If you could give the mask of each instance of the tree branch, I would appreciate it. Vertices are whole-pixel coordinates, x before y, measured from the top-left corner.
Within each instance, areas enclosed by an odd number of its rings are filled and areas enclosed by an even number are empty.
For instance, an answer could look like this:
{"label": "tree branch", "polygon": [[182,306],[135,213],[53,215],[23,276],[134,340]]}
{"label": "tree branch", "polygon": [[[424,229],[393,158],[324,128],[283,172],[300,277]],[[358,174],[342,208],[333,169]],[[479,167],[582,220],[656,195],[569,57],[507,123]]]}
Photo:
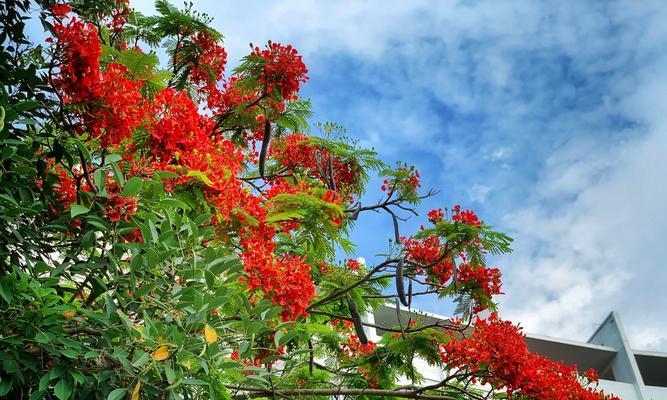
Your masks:
{"label": "tree branch", "polygon": [[271,389],[248,386],[226,385],[227,389],[243,392],[232,396],[232,399],[237,400],[277,395],[280,396],[361,396],[384,397],[389,397],[426,400],[456,400],[458,397],[444,395],[426,395],[420,393],[416,390],[400,389],[396,390],[388,389],[353,389],[349,388],[313,389],[306,389],[296,388],[271,390]]}
{"label": "tree branch", "polygon": [[351,285],[346,288],[335,291],[331,294],[309,305],[306,309],[307,312],[315,307],[326,304],[339,298],[344,295],[351,290],[364,283],[370,279],[373,275],[381,270],[385,267],[394,262],[399,261],[395,259],[390,259],[381,263],[368,272],[365,276]]}

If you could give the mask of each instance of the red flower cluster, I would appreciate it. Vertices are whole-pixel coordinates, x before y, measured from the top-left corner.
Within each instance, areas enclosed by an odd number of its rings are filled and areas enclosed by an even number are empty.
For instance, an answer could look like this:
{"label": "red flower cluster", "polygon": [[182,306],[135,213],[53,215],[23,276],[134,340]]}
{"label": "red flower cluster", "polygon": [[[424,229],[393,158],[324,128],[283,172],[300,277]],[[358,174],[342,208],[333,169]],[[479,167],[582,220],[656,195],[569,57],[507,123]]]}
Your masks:
{"label": "red flower cluster", "polygon": [[297,51],[290,45],[284,46],[278,43],[269,43],[266,49],[261,50],[258,46],[254,49],[252,56],[258,57],[264,60],[264,70],[260,79],[261,83],[265,85],[267,93],[272,93],[275,88],[278,89],[283,99],[288,100],[296,99],[296,95],[300,88],[300,84],[304,83],[308,80],[306,67]]}
{"label": "red flower cluster", "polygon": [[443,285],[451,278],[454,267],[452,261],[449,257],[444,257],[443,249],[440,239],[434,235],[421,240],[411,238],[407,239],[403,239],[403,252],[406,256],[408,261],[417,264],[416,269],[419,274],[424,274],[428,272],[424,268],[428,268],[431,277],[435,279],[438,284]]}
{"label": "red flower cluster", "polygon": [[484,266],[476,266],[466,263],[462,263],[458,266],[457,277],[457,281],[463,285],[463,287],[472,291],[472,296],[476,303],[473,309],[474,314],[482,311],[487,308],[483,305],[485,299],[489,300],[495,295],[504,293],[500,291],[502,283],[501,284],[501,274],[498,268],[488,268]]}
{"label": "red flower cluster", "polygon": [[331,325],[342,334],[348,336],[347,342],[342,345],[340,350],[344,357],[351,359],[362,358],[371,354],[377,347],[376,343],[369,341],[365,344],[361,343],[357,335],[353,331],[354,324],[350,321],[337,319],[330,322]]}
{"label": "red flower cluster", "polygon": [[[59,74],[53,80],[55,87],[61,90],[61,94],[67,103],[77,103],[97,98],[100,92],[99,83],[99,58],[102,51],[97,35],[97,30],[92,24],[84,22],[73,16],[67,24],[57,21],[54,25],[55,34],[57,39],[56,51],[61,62],[59,66]],[[69,6],[55,8],[59,14],[65,12]]]}
{"label": "red flower cluster", "polygon": [[414,173],[404,182],[410,187],[414,189],[412,190],[416,190],[421,187],[420,181],[420,175],[418,171],[414,171]]}
{"label": "red flower cluster", "polygon": [[89,106],[89,110],[84,117],[84,121],[91,131],[94,137],[101,136],[101,143],[103,147],[119,145],[123,139],[129,138],[134,130],[141,125],[145,116],[145,103],[140,92],[143,83],[127,79],[127,68],[115,63],[110,63],[102,73],[98,84],[99,96],[95,99],[88,99],[89,102],[95,100],[98,104]]}
{"label": "red flower cluster", "polygon": [[[257,243],[247,251],[241,255],[245,266],[246,280],[250,290],[261,289],[265,297],[270,299],[275,304],[282,306],[281,315],[284,321],[294,320],[300,316],[308,315],[305,310],[314,295],[314,287],[310,276],[311,269],[303,258],[287,255],[277,259],[273,256],[272,249],[264,248],[267,244]],[[272,243],[267,246],[273,247]]]}
{"label": "red flower cluster", "polygon": [[403,186],[408,189],[414,192],[421,187],[420,180],[420,176],[419,172],[414,169],[414,167],[409,168],[404,166],[400,166],[397,170],[397,174],[408,176],[402,179],[395,178],[389,179],[385,179],[381,188],[382,191],[388,191],[390,195],[395,191],[396,191],[397,187]]}
{"label": "red flower cluster", "polygon": [[348,259],[346,263],[346,267],[350,270],[355,271],[359,271],[360,267],[360,263],[355,259]]}
{"label": "red flower cluster", "polygon": [[506,390],[508,395],[546,400],[576,399],[581,400],[618,400],[616,397],[605,395],[591,387],[582,386],[579,375],[575,368],[550,361],[546,358],[528,351],[523,333],[519,327],[495,317],[488,320],[480,319],[476,321],[472,336],[468,338],[454,339],[440,349],[442,361],[450,368],[454,368],[475,373],[485,371],[490,373],[481,374],[481,382],[490,384],[497,390]]}
{"label": "red flower cluster", "polygon": [[[99,71],[101,50],[97,35],[97,31],[93,25],[85,23],[74,17],[65,25],[58,21],[54,26],[57,37],[57,48],[61,62],[59,74],[54,78],[54,84],[60,91],[64,102],[71,104],[76,103],[86,103],[85,108],[79,114],[82,124],[94,138],[101,137],[102,146],[118,146],[123,139],[130,137],[132,132],[141,124],[145,114],[143,98],[139,90],[144,84],[127,78],[127,68],[115,63],[109,64],[103,72]],[[67,6],[58,8],[59,13],[66,11]]]}
{"label": "red flower cluster", "polygon": [[441,208],[435,209],[428,212],[427,215],[428,218],[431,223],[436,224],[440,222],[444,221],[444,214]]}
{"label": "red flower cluster", "polygon": [[[91,191],[90,187],[82,176],[81,168],[74,168],[73,173],[78,176],[73,176],[59,166],[57,166],[54,171],[57,176],[58,180],[53,189],[56,203],[64,210],[67,210],[78,201],[77,194],[78,191]],[[105,208],[104,214],[110,222],[118,222],[122,219],[127,222],[130,216],[134,215],[137,210],[137,202],[135,198],[121,196],[119,187],[116,181],[110,176],[107,176],[107,182],[106,189],[109,195],[105,198],[101,198],[103,204]],[[79,180],[80,187],[77,191],[77,180]],[[80,224],[79,220],[74,224]]]}
{"label": "red flower cluster", "polygon": [[52,12],[55,17],[59,18],[63,18],[67,16],[72,10],[72,8],[67,4],[55,4],[51,9]]}
{"label": "red flower cluster", "polygon": [[130,216],[136,214],[137,208],[137,200],[131,197],[124,197],[117,194],[111,194],[108,196],[105,214],[110,222],[117,222],[122,219],[127,222]]}
{"label": "red flower cluster", "polygon": [[202,144],[210,142],[207,132],[205,119],[201,116],[195,102],[184,92],[178,92],[170,88],[166,88],[157,94],[148,107],[147,115],[151,116],[147,126],[151,135],[150,148],[154,155],[161,161],[165,163],[179,162],[181,157],[187,157],[182,152],[191,152]]}
{"label": "red flower cluster", "polygon": [[377,346],[373,341],[369,341],[365,344],[361,343],[357,335],[355,334],[350,334],[349,340],[342,345],[341,351],[345,357],[352,359],[356,359],[365,357],[373,353]]}
{"label": "red flower cluster", "polygon": [[66,171],[59,166],[57,166],[54,172],[57,176],[58,180],[53,188],[53,192],[55,196],[54,201],[64,210],[68,210],[71,206],[77,202],[77,187],[76,180]]}
{"label": "red flower cluster", "polygon": [[308,136],[298,133],[285,135],[273,143],[270,155],[285,169],[291,173],[305,171],[311,176],[327,184],[331,183],[328,179],[332,178],[336,191],[350,200],[350,196],[358,182],[360,170],[358,165],[351,160],[345,160],[340,157],[332,155],[329,151],[310,142]]}
{"label": "red flower cluster", "polygon": [[224,48],[207,32],[201,32],[193,35],[192,40],[200,49],[200,55],[197,63],[190,73],[190,79],[196,84],[204,86],[204,90],[201,91],[205,94],[210,91],[218,81],[222,80],[224,73],[227,60],[227,54]]}
{"label": "red flower cluster", "polygon": [[469,225],[475,227],[480,227],[481,224],[476,214],[472,210],[467,210],[461,211],[461,205],[455,205],[453,209],[452,220],[458,222]]}
{"label": "red flower cluster", "polygon": [[129,0],[115,0],[115,8],[111,16],[111,19],[107,26],[110,29],[116,34],[121,34],[124,30],[124,26],[127,22],[127,18],[130,14],[131,10],[129,6]]}
{"label": "red flower cluster", "polygon": [[143,243],[143,238],[140,230],[139,229],[135,229],[126,234],[125,234],[121,237],[121,241],[127,243]]}
{"label": "red flower cluster", "polygon": [[238,83],[241,80],[241,76],[233,76],[222,83],[222,91],[216,87],[210,87],[209,91],[206,95],[208,108],[214,111],[214,115],[222,115],[232,113],[234,108],[243,103],[249,103],[255,100],[257,96],[255,92],[240,90]]}

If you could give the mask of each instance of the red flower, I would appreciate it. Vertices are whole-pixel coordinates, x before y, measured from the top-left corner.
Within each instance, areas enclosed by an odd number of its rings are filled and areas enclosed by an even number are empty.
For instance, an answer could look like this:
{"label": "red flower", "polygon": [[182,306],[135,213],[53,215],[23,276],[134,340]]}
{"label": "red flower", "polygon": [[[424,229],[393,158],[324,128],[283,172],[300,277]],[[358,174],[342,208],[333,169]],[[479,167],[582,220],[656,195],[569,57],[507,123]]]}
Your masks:
{"label": "red flower", "polygon": [[448,367],[474,373],[484,371],[481,378],[482,384],[490,384],[497,390],[506,390],[510,399],[515,393],[522,397],[549,400],[576,399],[585,400],[619,399],[612,396],[607,396],[589,387],[582,387],[576,368],[553,362],[544,357],[528,351],[524,336],[520,328],[506,321],[501,321],[496,316],[488,320],[480,319],[476,321],[472,337],[455,339],[440,347],[441,359]]}
{"label": "red flower", "polygon": [[263,72],[260,76],[260,82],[267,87],[267,92],[271,93],[276,87],[284,100],[296,99],[296,95],[300,88],[300,84],[304,83],[308,80],[306,67],[302,60],[302,58],[291,45],[284,46],[278,43],[271,43],[270,41],[266,49],[261,50],[257,46],[251,55],[257,57],[264,59]]}
{"label": "red flower", "polygon": [[342,346],[341,350],[345,357],[350,358],[361,358],[369,355],[373,353],[377,346],[374,342],[368,340],[367,344],[360,343],[358,336],[355,334],[351,334],[347,342]]}
{"label": "red flower", "polygon": [[360,267],[360,265],[358,261],[354,259],[348,259],[346,263],[347,268],[353,271],[359,271]]}
{"label": "red flower", "polygon": [[92,24],[81,21],[74,17],[65,25],[58,21],[54,26],[58,53],[57,57],[60,62],[59,71],[53,82],[56,88],[61,91],[64,99],[67,103],[77,103],[98,98],[100,92],[99,81],[99,59],[102,51],[97,34],[97,30]]}
{"label": "red flower", "polygon": [[444,221],[444,214],[441,208],[436,210],[435,209],[430,211],[427,214],[429,221],[435,224]]}
{"label": "red flower", "polygon": [[196,84],[203,86],[202,94],[208,93],[215,85],[215,83],[222,79],[227,60],[227,54],[224,48],[207,32],[201,32],[192,36],[192,41],[199,47],[200,53],[197,63],[192,69],[190,73],[191,80]]}
{"label": "red flower", "polygon": [[51,9],[52,12],[55,17],[59,18],[63,18],[67,16],[72,10],[72,8],[67,4],[55,4]]}
{"label": "red flower", "polygon": [[143,243],[143,238],[140,230],[136,229],[127,234],[126,234],[121,237],[121,241],[127,243]]}
{"label": "red flower", "polygon": [[[421,274],[429,274],[438,283],[443,286],[452,276],[454,266],[450,257],[444,257],[444,250],[441,242],[439,238],[435,236],[431,236],[422,240],[412,239],[414,238],[403,239],[403,251],[409,261],[419,265],[417,267],[417,272]],[[423,268],[429,268],[427,271]]]}
{"label": "red flower", "polygon": [[346,159],[333,155],[325,149],[312,143],[307,135],[296,133],[283,136],[272,144],[270,156],[290,173],[301,172],[320,180],[325,184],[330,185],[331,178],[337,192],[347,200],[350,201],[358,183],[361,171],[359,166],[354,159]]}
{"label": "red flower", "polygon": [[476,303],[472,311],[476,313],[485,309],[484,303],[489,300],[495,295],[499,294],[503,294],[500,289],[502,284],[500,279],[501,274],[498,268],[488,268],[484,266],[475,266],[465,263],[461,263],[458,267],[457,281],[463,284],[464,288],[472,291],[472,296]]}
{"label": "red flower", "polygon": [[135,214],[137,210],[137,200],[130,197],[124,197],[117,194],[110,194],[107,200],[107,207],[105,213],[110,222],[118,222],[122,219],[125,221],[129,221],[129,217]]}
{"label": "red flower", "polygon": [[272,253],[275,245],[260,238],[246,240],[245,244],[248,250],[241,255],[245,266],[246,280],[250,290],[260,290],[264,293],[264,297],[270,299],[273,303],[282,307],[281,317],[285,321],[293,320],[301,316],[307,315],[305,310],[315,293],[310,273],[311,269],[304,259],[287,254],[277,259]]}
{"label": "red flower", "polygon": [[467,210],[461,211],[461,205],[455,205],[453,211],[452,220],[458,222],[472,226],[480,228],[481,224],[476,214],[472,210]]}

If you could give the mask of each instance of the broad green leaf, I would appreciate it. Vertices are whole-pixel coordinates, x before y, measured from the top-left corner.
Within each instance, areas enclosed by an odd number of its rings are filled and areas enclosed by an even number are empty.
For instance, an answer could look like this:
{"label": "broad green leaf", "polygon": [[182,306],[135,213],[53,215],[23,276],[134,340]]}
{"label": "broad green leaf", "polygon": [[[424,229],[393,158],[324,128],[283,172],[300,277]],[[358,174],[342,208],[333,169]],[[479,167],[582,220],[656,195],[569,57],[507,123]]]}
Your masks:
{"label": "broad green leaf", "polygon": [[54,393],[59,400],[68,400],[72,394],[73,390],[71,383],[64,379],[60,379],[55,386]]}
{"label": "broad green leaf", "polygon": [[89,208],[83,205],[79,204],[73,204],[70,211],[71,217],[72,218],[74,218],[80,215],[88,213],[90,211]]}
{"label": "broad green leaf", "polygon": [[120,389],[116,389],[109,393],[108,397],[107,395],[107,400],[118,400],[122,399],[127,392],[127,388],[118,388]]}
{"label": "broad green leaf", "polygon": [[127,197],[128,196],[132,196],[139,192],[142,187],[144,182],[142,178],[136,176],[129,179],[125,184],[123,188],[122,195]]}

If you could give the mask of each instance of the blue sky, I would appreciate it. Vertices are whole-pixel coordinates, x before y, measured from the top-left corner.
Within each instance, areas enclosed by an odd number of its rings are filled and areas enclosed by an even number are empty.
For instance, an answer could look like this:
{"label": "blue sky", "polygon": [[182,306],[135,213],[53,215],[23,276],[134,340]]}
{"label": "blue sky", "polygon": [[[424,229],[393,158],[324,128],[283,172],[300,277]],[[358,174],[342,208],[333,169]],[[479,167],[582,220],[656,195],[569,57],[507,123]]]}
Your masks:
{"label": "blue sky", "polygon": [[[423,206],[422,210],[459,204],[477,211],[486,222],[515,237],[515,253],[492,261],[504,270],[506,295],[501,299],[501,316],[520,322],[530,332],[584,340],[612,308],[620,312],[634,347],[667,350],[667,301],[664,256],[667,233],[667,57],[663,47],[667,40],[667,3],[660,1],[551,2],[441,1],[384,2],[246,1],[194,0],[195,7],[215,17],[214,26],[225,35],[231,63],[247,53],[249,43],[262,44],[269,40],[294,44],[304,56],[312,77],[302,93],[313,101],[315,121],[335,121],[345,126],[350,134],[391,162],[402,160],[415,164],[421,173],[423,187],[442,190]],[[354,235],[361,255],[372,261],[373,254],[385,251],[391,220],[368,215]],[[429,311],[446,313],[448,309],[429,299],[418,305]],[[143,0],[132,4],[143,12],[152,13],[152,2]],[[416,228],[422,221],[412,220],[407,227]],[[368,203],[379,193],[371,191]]]}

